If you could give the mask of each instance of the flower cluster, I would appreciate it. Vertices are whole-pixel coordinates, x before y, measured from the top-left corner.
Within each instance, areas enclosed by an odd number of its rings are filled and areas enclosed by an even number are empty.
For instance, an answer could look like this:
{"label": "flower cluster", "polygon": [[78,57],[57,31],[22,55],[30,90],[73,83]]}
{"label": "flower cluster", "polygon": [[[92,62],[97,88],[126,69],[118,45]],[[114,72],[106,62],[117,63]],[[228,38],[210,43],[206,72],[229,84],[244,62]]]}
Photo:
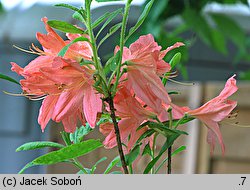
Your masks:
{"label": "flower cluster", "polygon": [[16,63],[12,63],[12,70],[25,78],[20,82],[25,95],[37,98],[44,97],[42,105],[40,109],[38,121],[43,132],[50,118],[56,122],[62,122],[66,132],[74,132],[79,119],[83,125],[87,121],[91,127],[94,127],[96,122],[97,113],[101,111],[101,105],[102,103],[99,95],[92,86],[94,82],[93,78],[94,68],[79,65],[82,59],[88,60],[92,60],[92,50],[91,45],[87,42],[78,42],[70,46],[70,47],[64,57],[58,57],[58,54],[62,48],[68,44],[73,40],[80,36],[80,34],[67,34],[68,40],[64,41],[47,23],[47,18],[42,18],[48,34],[37,33],[37,38],[44,50],[37,50],[41,55],[31,62],[24,68],[19,67]]}
{"label": "flower cluster", "polygon": [[[155,41],[152,35],[148,34],[140,37],[137,41],[131,44],[129,48],[124,47],[121,70],[127,70],[120,78],[117,91],[114,97],[114,103],[116,116],[120,118],[118,124],[121,135],[121,140],[126,146],[127,153],[131,150],[138,139],[149,128],[145,127],[138,130],[138,128],[142,123],[156,119],[160,122],[165,122],[169,120],[169,110],[171,109],[172,115],[172,119],[180,119],[187,115],[194,117],[203,122],[208,129],[208,142],[211,146],[211,152],[213,149],[217,138],[221,146],[223,154],[225,149],[219,126],[219,122],[229,115],[232,110],[236,107],[237,102],[226,99],[237,91],[236,81],[233,76],[227,82],[225,87],[219,95],[199,108],[193,110],[187,107],[179,107],[172,102],[171,98],[162,82],[161,78],[168,77],[164,74],[171,71],[171,65],[163,60],[165,55],[173,49],[185,45],[179,42],[164,50]],[[20,82],[25,96],[36,98],[44,98],[40,111],[38,121],[43,131],[50,119],[56,122],[62,122],[66,132],[75,132],[78,120],[84,125],[87,121],[91,127],[96,127],[97,114],[105,110],[110,111],[108,106],[102,102],[103,95],[99,93],[93,86],[95,82],[93,75],[96,71],[93,65],[85,65],[81,64],[82,60],[93,61],[93,52],[91,44],[86,41],[80,41],[75,43],[70,46],[66,54],[62,57],[57,56],[60,50],[75,39],[81,36],[80,34],[67,34],[68,40],[64,41],[47,23],[47,18],[42,18],[48,34],[37,34],[37,39],[41,43],[43,50],[36,49],[40,56],[32,61],[24,68],[19,67],[16,63],[12,63],[12,70],[25,78]],[[100,125],[100,130],[106,137],[103,143],[107,148],[114,148],[117,144],[115,131],[111,122],[109,121]],[[144,144],[148,143],[152,144],[152,137],[144,139]],[[121,47],[116,47],[114,54],[118,53]],[[89,38],[85,33],[84,37]]]}

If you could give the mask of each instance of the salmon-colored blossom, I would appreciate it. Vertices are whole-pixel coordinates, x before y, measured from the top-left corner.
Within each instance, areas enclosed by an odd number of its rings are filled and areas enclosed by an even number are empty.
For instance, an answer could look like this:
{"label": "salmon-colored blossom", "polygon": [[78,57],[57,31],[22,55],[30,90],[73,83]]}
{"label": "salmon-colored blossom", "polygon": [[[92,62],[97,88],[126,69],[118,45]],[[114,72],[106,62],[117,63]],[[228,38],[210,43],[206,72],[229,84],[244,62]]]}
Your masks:
{"label": "salmon-colored blossom", "polygon": [[[128,48],[124,47],[123,59],[122,61],[123,63],[127,62],[127,72],[126,76],[128,80],[127,81],[127,85],[128,89],[132,88],[137,96],[150,107],[155,111],[159,113],[161,112],[161,107],[162,101],[169,105],[171,100],[164,86],[161,81],[160,76],[167,72],[171,69],[170,65],[163,60],[163,59],[167,52],[177,47],[184,45],[184,44],[179,42],[165,50],[161,52],[161,47],[155,42],[153,37],[150,33],[149,35],[142,36]],[[119,51],[119,47],[116,47],[115,53]]]}
{"label": "salmon-colored blossom", "polygon": [[188,114],[200,120],[207,126],[208,130],[207,140],[208,142],[211,146],[211,152],[212,154],[215,146],[216,138],[216,136],[221,146],[222,151],[223,155],[225,151],[225,146],[223,142],[223,139],[221,134],[219,125],[218,123],[228,116],[237,105],[237,101],[228,100],[227,98],[233,94],[239,89],[236,85],[236,80],[234,79],[235,75],[228,79],[224,88],[220,94],[216,97],[209,101],[205,104],[199,108],[192,110],[188,108],[183,108]]}
{"label": "salmon-colored blossom", "polygon": [[[142,129],[138,130],[137,129],[143,121],[148,119],[154,117],[156,114],[147,110],[143,108],[139,101],[133,96],[130,91],[123,86],[122,88],[120,85],[119,89],[120,89],[117,93],[114,99],[114,104],[116,111],[116,115],[122,119],[118,122],[118,124],[119,128],[122,142],[127,145],[127,149],[125,149],[126,152],[130,151],[133,146],[138,139],[147,129],[146,127]],[[101,125],[100,126],[100,130],[106,137],[103,143],[104,144],[106,148],[112,148],[116,146],[117,145],[115,132],[113,127],[111,123],[105,123]],[[149,139],[145,140],[148,141]]]}
{"label": "salmon-colored blossom", "polygon": [[32,61],[24,68],[19,67],[16,63],[12,63],[12,70],[25,78],[20,81],[24,93],[28,96],[32,95],[32,97],[45,97],[40,109],[38,121],[41,126],[41,129],[44,130],[49,120],[51,119],[57,122],[62,121],[66,132],[74,132],[79,119],[83,125],[87,121],[91,127],[94,127],[96,122],[97,113],[102,111],[101,110],[102,103],[99,96],[92,86],[94,81],[92,76],[94,72],[92,69],[85,66],[80,66],[79,61],[82,59],[86,59],[91,60],[92,56],[92,50],[90,44],[87,42],[77,42],[71,46],[63,58],[57,56],[61,49],[72,40],[80,36],[76,34],[67,34],[69,40],[65,41],[47,24],[47,18],[43,18],[48,34],[37,34],[37,38],[42,45],[44,52],[40,50],[36,49],[41,55]]}

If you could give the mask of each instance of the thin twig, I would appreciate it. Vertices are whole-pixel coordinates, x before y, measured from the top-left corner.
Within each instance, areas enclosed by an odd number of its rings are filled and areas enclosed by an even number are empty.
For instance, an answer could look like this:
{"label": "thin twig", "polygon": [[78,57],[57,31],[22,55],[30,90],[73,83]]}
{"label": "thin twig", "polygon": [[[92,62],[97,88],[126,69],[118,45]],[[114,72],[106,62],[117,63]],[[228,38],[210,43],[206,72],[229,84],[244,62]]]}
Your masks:
{"label": "thin twig", "polygon": [[172,147],[171,145],[168,149],[168,170],[167,168],[168,174],[171,174],[171,159],[172,155],[171,157],[172,153]]}
{"label": "thin twig", "polygon": [[117,144],[118,150],[122,165],[123,169],[125,174],[129,174],[127,166],[125,159],[124,153],[122,148],[122,144],[121,140],[120,133],[117,120],[116,119],[115,109],[114,106],[113,99],[111,95],[111,92],[110,95],[107,99],[108,100],[106,100],[109,105],[111,114],[110,113],[113,122],[115,131]]}
{"label": "thin twig", "polygon": [[[171,164],[172,151],[172,147],[171,145],[168,149],[168,165],[167,169],[168,167],[167,172],[169,174],[171,174],[171,169],[172,167],[171,166],[172,162]],[[172,109],[171,106],[168,110],[169,116],[169,128],[172,129],[173,121],[172,123],[173,119],[172,113]]]}

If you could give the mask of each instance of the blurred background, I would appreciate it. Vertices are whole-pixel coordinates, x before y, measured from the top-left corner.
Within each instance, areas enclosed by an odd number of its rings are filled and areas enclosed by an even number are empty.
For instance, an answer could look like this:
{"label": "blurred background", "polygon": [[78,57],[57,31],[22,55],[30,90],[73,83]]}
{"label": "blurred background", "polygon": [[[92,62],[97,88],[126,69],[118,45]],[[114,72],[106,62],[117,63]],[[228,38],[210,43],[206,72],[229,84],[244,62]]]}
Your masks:
{"label": "blurred background", "polygon": [[[249,1],[243,0],[155,0],[149,16],[138,32],[129,40],[127,45],[137,39],[140,35],[152,33],[160,45],[165,48],[179,41],[184,42],[186,46],[173,51],[166,57],[167,61],[179,50],[182,54],[182,63],[177,66],[178,76],[175,80],[184,81],[195,81],[195,85],[191,87],[183,86],[169,83],[168,88],[182,93],[173,97],[177,105],[188,105],[193,108],[198,107],[210,99],[218,95],[223,87],[226,80],[236,73],[240,91],[231,98],[238,101],[238,117],[230,123],[238,122],[243,125],[250,125],[250,17]],[[32,42],[39,47],[36,38],[36,32],[45,32],[44,26],[40,19],[45,16],[51,19],[63,20],[75,24],[80,24],[72,18],[72,11],[52,6],[57,3],[69,3],[76,6],[82,6],[83,0],[0,0],[0,72],[19,80],[18,76],[10,70],[10,62],[15,62],[24,67],[36,56],[16,50],[13,45],[28,49]],[[60,125],[51,122],[43,134],[37,122],[37,116],[41,101],[30,101],[22,97],[15,97],[4,94],[3,91],[15,93],[20,93],[21,89],[16,85],[0,80],[0,146],[1,150],[0,163],[0,173],[17,173],[25,164],[50,150],[22,152],[15,153],[15,149],[23,143],[32,141],[49,140],[60,142],[59,132],[63,129]],[[226,153],[224,158],[218,148],[212,157],[209,153],[209,148],[206,142],[206,128],[197,121],[194,121],[187,126],[182,127],[191,135],[178,141],[174,146],[175,149],[181,145],[186,145],[188,149],[173,158],[173,173],[250,173],[250,128],[241,128],[222,123],[221,127],[226,146]],[[98,3],[94,1],[92,9],[93,21],[106,12],[110,12],[122,7],[124,2]],[[34,167],[29,169],[26,173],[74,173],[78,172],[65,164],[59,164],[46,167]],[[107,156],[110,161],[117,155],[116,149],[109,151],[101,149],[93,154],[85,156],[81,159],[86,166],[92,165],[103,156]],[[134,0],[130,14],[128,27],[134,26],[148,0]],[[113,37],[102,45],[99,52],[103,63],[111,55],[118,40],[119,31]],[[99,40],[108,32],[109,27],[119,22],[122,18],[118,17],[103,31]],[[147,158],[143,158],[136,167],[138,172],[144,169]],[[98,172],[102,172],[109,162],[101,163]],[[103,138],[96,129],[90,136]]]}

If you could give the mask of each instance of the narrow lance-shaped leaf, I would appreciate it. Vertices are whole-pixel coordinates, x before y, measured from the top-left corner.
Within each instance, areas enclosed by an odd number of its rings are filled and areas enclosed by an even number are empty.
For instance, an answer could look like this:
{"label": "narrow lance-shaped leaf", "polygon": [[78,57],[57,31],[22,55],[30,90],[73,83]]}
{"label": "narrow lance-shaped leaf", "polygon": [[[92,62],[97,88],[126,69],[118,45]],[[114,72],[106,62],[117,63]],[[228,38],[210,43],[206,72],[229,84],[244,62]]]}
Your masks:
{"label": "narrow lance-shaped leaf", "polygon": [[212,18],[216,24],[218,29],[222,32],[224,36],[226,36],[230,39],[239,47],[243,47],[244,45],[245,39],[245,35],[242,28],[233,20],[228,17],[224,15],[218,14],[211,14]]}
{"label": "narrow lance-shaped leaf", "polygon": [[70,42],[70,43],[62,48],[58,54],[58,56],[59,56],[63,57],[66,53],[71,45],[80,41],[85,41],[89,42],[89,39],[82,36],[80,37],[79,37]]}
{"label": "narrow lance-shaped leaf", "polygon": [[[29,168],[33,167],[34,166],[38,166],[41,164],[36,164],[32,162],[30,162],[26,164],[18,173],[19,174],[23,174],[25,171],[26,170]],[[65,163],[71,163],[73,162],[67,161],[62,161]]]}
{"label": "narrow lance-shaped leaf", "polygon": [[96,38],[97,38],[106,26],[119,14],[122,13],[122,9],[119,9],[111,13],[107,20],[105,22],[102,26],[100,30],[98,32],[96,36]]}
{"label": "narrow lance-shaped leaf", "polygon": [[104,172],[104,174],[108,174],[112,169],[112,168],[116,166],[116,164],[120,161],[120,157],[118,156],[114,158],[108,166]]}
{"label": "narrow lance-shaped leaf", "polygon": [[26,143],[22,145],[16,149],[16,152],[30,150],[32,150],[46,148],[50,147],[51,148],[64,148],[65,146],[61,144],[53,142],[43,141],[40,141],[36,142],[32,142]]}
{"label": "narrow lance-shaped leaf", "polygon": [[103,41],[104,43],[106,39],[107,39],[112,35],[118,30],[119,30],[120,27],[121,29],[122,23],[119,23],[111,27],[108,34],[106,34],[106,36],[102,38],[103,39],[99,42],[98,46],[98,50],[99,48],[103,43]]}
{"label": "narrow lance-shaped leaf", "polygon": [[87,122],[86,126],[81,126],[81,127],[76,129],[75,132],[70,134],[70,141],[74,142],[74,144],[80,143],[87,134],[93,130]]}
{"label": "narrow lance-shaped leaf", "polygon": [[136,24],[130,29],[128,34],[125,40],[126,42],[130,36],[141,26],[149,13],[150,10],[154,2],[154,0],[151,0],[145,7]]}
{"label": "narrow lance-shaped leaf", "polygon": [[173,142],[181,135],[178,134],[174,134],[176,135],[173,135],[169,138],[167,138],[166,142],[165,142],[160,151],[158,155],[151,161],[149,163],[146,167],[143,173],[146,174],[150,173],[149,172],[160,158],[167,149],[171,146],[172,146]]}
{"label": "narrow lance-shaped leaf", "polygon": [[48,25],[51,26],[51,27],[59,30],[66,33],[78,34],[82,34],[86,33],[82,30],[69,23],[64,21],[52,20],[50,21],[48,21]]}
{"label": "narrow lance-shaped leaf", "polygon": [[91,169],[91,174],[95,174],[94,173],[97,167],[97,165],[106,160],[107,160],[107,157],[104,157],[102,158],[95,163]]}
{"label": "narrow lance-shaped leaf", "polygon": [[117,65],[120,53],[120,49],[116,54],[116,55],[110,58],[106,63],[104,67],[104,71],[106,75],[110,74],[108,73],[112,71],[114,72],[117,67]]}
{"label": "narrow lance-shaped leaf", "polygon": [[153,157],[151,148],[150,147],[149,142],[145,147],[142,153],[142,156],[147,155],[147,154],[151,156],[152,157]]}
{"label": "narrow lance-shaped leaf", "polygon": [[70,159],[76,158],[80,156],[84,155],[95,150],[95,149],[99,148],[103,146],[101,142],[99,140],[95,140],[91,139],[90,140],[82,142],[77,144],[73,144],[64,148],[60,149],[61,150],[51,152],[39,157],[32,161],[34,164],[45,165],[53,164],[57,163]]}
{"label": "narrow lance-shaped leaf", "polygon": [[80,22],[85,23],[85,21],[82,15],[77,11],[72,15],[72,19],[73,18],[80,21]]}
{"label": "narrow lance-shaped leaf", "polygon": [[31,162],[27,164],[17,173],[19,174],[23,174],[25,170],[26,170],[31,167],[36,166],[36,164],[35,164]]}
{"label": "narrow lance-shaped leaf", "polygon": [[140,145],[136,145],[130,152],[129,154],[125,155],[125,157],[127,165],[132,165],[132,164],[136,159],[139,155],[140,153]]}
{"label": "narrow lance-shaped leaf", "polygon": [[[85,170],[87,174],[91,174],[91,169],[87,168],[84,168],[84,170]],[[81,170],[76,173],[78,174],[85,174],[83,170]]]}
{"label": "narrow lance-shaped leaf", "polygon": [[6,80],[13,83],[20,85],[21,84],[14,79],[6,75],[0,73],[0,79]]}
{"label": "narrow lance-shaped leaf", "polygon": [[98,26],[105,20],[109,17],[111,13],[110,12],[106,12],[105,14],[100,17],[96,20],[95,20],[93,24],[92,22],[92,29],[96,28]]}
{"label": "narrow lance-shaped leaf", "polygon": [[73,10],[74,11],[78,11],[80,10],[76,7],[68,4],[61,3],[59,4],[55,4],[54,6],[67,8]]}
{"label": "narrow lance-shaped leaf", "polygon": [[184,131],[177,130],[175,129],[171,129],[166,126],[170,126],[168,124],[168,122],[164,123],[164,125],[160,123],[151,122],[147,122],[149,123],[147,124],[149,128],[153,129],[158,132],[162,134],[163,135],[168,138],[169,137],[176,134],[182,135],[183,134],[187,135],[189,134]]}
{"label": "narrow lance-shaped leaf", "polygon": [[139,140],[138,138],[137,143],[139,143],[144,139],[149,137],[155,133],[155,130],[151,129],[150,129],[146,131],[139,137]]}

